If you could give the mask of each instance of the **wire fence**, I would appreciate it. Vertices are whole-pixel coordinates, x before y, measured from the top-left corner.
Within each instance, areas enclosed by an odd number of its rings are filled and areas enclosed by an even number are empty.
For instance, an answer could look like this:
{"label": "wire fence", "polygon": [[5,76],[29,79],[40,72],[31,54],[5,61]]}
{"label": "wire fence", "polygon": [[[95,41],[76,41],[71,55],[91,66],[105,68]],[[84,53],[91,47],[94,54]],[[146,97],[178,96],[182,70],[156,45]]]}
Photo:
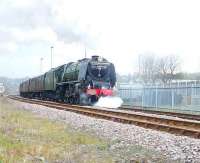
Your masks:
{"label": "wire fence", "polygon": [[5,89],[2,83],[0,83],[0,94],[3,94],[5,90]]}
{"label": "wire fence", "polygon": [[119,88],[119,96],[123,99],[124,103],[125,104],[137,106],[148,107],[159,108],[163,108],[183,110],[187,110],[191,111],[200,112],[200,84],[198,83],[185,83],[187,84],[182,84],[166,86],[144,86],[140,88],[127,87],[125,88]]}

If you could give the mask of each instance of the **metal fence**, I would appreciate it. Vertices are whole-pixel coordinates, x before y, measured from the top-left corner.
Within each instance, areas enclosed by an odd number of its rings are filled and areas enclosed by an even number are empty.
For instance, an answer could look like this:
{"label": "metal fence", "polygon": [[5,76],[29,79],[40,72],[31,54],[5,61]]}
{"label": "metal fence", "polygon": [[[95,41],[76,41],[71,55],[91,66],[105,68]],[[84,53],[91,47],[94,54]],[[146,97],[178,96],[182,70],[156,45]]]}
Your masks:
{"label": "metal fence", "polygon": [[164,86],[144,86],[140,88],[135,88],[131,87],[127,88],[119,88],[119,93],[118,91],[119,96],[123,99],[125,105],[126,104],[137,106],[150,107],[159,108],[178,109],[196,111],[200,111],[200,84],[186,84],[173,85],[162,87]]}
{"label": "metal fence", "polygon": [[4,93],[5,89],[2,83],[0,83],[0,95]]}

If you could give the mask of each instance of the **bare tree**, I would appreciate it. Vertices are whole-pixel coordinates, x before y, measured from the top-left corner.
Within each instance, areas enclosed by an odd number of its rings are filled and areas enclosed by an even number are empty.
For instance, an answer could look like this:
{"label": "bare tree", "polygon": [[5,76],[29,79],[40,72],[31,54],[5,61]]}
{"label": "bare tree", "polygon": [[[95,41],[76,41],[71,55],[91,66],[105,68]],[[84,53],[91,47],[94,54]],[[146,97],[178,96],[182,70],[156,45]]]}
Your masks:
{"label": "bare tree", "polygon": [[169,77],[169,68],[168,68],[169,66],[168,61],[168,57],[161,57],[163,58],[159,58],[157,62],[158,71],[157,74],[159,75],[157,75],[160,80],[165,84],[168,83]]}
{"label": "bare tree", "polygon": [[165,84],[170,83],[174,78],[175,74],[177,71],[179,67],[179,60],[178,56],[172,55],[168,55],[170,56],[162,57],[159,59],[158,60],[158,76],[161,81]]}
{"label": "bare tree", "polygon": [[140,76],[143,81],[145,84],[150,83],[154,83],[156,79],[156,60],[154,55],[142,55],[141,57],[140,55],[139,62],[139,70]]}
{"label": "bare tree", "polygon": [[180,67],[180,60],[178,56],[174,55],[170,55],[169,58],[169,67],[170,79],[170,83],[172,79],[173,80],[175,76],[175,75],[179,69]]}
{"label": "bare tree", "polygon": [[160,80],[161,82],[165,84],[170,83],[174,78],[176,72],[177,74],[177,71],[179,67],[179,58],[175,55],[171,55],[164,57],[155,57],[155,55],[140,55],[139,62],[139,71],[140,77],[143,81],[145,84],[150,83],[155,83],[155,82]]}

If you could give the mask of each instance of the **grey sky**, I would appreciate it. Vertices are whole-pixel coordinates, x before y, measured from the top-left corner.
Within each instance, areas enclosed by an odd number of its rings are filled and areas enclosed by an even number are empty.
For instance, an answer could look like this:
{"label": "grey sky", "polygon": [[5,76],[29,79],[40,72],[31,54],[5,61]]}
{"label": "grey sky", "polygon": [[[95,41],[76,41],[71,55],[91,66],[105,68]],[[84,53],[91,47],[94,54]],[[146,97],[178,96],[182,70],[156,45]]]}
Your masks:
{"label": "grey sky", "polygon": [[55,1],[51,0],[22,0],[18,1],[4,0],[0,2],[0,76],[18,77],[33,76],[40,74],[40,58],[43,57],[43,71],[47,71],[50,67],[50,46],[54,45],[54,58],[53,65],[55,66],[72,61],[75,61],[84,57],[84,50],[86,46],[88,56],[95,54],[103,56],[113,62],[116,66],[117,72],[124,74],[137,71],[138,55],[149,53],[155,54],[159,56],[172,54],[179,55],[182,60],[182,71],[197,72],[200,68],[200,51],[199,47],[200,43],[200,2],[192,0],[191,1],[181,0],[151,0],[153,1],[143,0],[138,1],[130,0],[112,0],[108,1],[104,0],[99,1],[95,0],[75,0],[71,1],[63,0],[59,0]]}

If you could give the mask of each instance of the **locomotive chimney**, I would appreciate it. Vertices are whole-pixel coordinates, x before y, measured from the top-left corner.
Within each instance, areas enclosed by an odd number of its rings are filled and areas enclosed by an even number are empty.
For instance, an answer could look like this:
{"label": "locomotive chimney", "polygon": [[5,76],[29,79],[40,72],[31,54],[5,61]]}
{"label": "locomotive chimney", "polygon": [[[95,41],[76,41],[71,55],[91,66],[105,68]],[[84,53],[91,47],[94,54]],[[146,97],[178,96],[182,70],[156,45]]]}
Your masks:
{"label": "locomotive chimney", "polygon": [[97,61],[99,57],[100,56],[95,55],[93,57],[92,55],[92,60],[93,60]]}

